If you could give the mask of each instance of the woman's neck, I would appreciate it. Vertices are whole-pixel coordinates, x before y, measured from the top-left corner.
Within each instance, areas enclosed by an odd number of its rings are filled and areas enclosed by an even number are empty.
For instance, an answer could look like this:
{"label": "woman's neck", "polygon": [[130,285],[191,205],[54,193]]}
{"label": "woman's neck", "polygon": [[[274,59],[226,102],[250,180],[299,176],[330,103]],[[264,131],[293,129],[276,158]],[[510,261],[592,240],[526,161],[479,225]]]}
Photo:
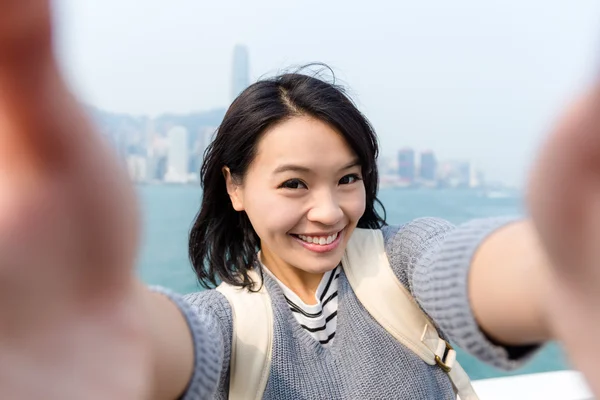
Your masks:
{"label": "woman's neck", "polygon": [[260,259],[263,265],[282,283],[291,290],[307,305],[313,305],[317,303],[316,292],[324,274],[320,273],[316,274],[307,272],[294,267],[280,260],[276,260],[267,252],[260,252]]}

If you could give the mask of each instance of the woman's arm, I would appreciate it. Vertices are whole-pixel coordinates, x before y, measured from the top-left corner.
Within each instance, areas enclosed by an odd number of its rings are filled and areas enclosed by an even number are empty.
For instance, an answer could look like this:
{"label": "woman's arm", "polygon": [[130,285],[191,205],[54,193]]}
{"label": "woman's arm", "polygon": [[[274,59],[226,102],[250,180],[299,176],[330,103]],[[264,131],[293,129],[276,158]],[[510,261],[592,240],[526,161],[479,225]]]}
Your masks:
{"label": "woman's arm", "polygon": [[478,324],[487,335],[499,343],[514,346],[541,343],[550,339],[552,335],[546,316],[547,307],[545,301],[550,285],[549,275],[550,265],[533,225],[528,219],[504,226],[494,232],[483,241],[472,258],[468,281],[469,295],[472,309]]}
{"label": "woman's arm", "polygon": [[[503,230],[521,224],[513,218],[493,218],[474,220],[456,226],[444,220],[435,218],[420,218],[400,227],[384,227],[383,232],[386,239],[386,249],[390,263],[397,276],[410,291],[423,309],[449,339],[484,362],[505,370],[518,369],[531,355],[539,343],[526,338],[515,343],[504,342],[492,332],[487,331],[475,315],[471,295],[471,280],[472,264],[485,243]],[[514,288],[496,288],[501,296]]]}
{"label": "woman's arm", "polygon": [[194,346],[191,332],[185,317],[173,300],[161,293],[148,290],[145,286],[140,285],[139,292],[143,305],[144,314],[148,322],[152,353],[152,377],[150,381],[151,393],[151,399],[161,400],[166,399],[176,399],[180,397],[191,379],[194,363]]}
{"label": "woman's arm", "polygon": [[103,138],[96,132],[83,111],[64,83],[52,51],[50,5],[48,0],[0,0],[0,398],[41,398],[52,400],[71,398],[92,400],[115,399],[176,399],[193,383],[190,399],[210,397],[214,392],[222,361],[222,335],[209,314],[195,313],[178,297],[148,290],[137,281],[134,273],[139,237],[139,215],[133,187]]}
{"label": "woman's arm", "polygon": [[[153,354],[153,378],[151,382],[151,399],[161,400],[166,399],[212,399],[217,393],[224,366],[229,365],[224,359],[229,357],[227,338],[229,330],[224,327],[212,311],[213,306],[228,310],[228,302],[219,302],[219,297],[207,292],[197,293],[183,297],[161,288],[154,287],[150,290],[140,284],[140,292],[146,299],[146,313],[150,326]],[[189,301],[190,297],[196,300],[194,304]]]}

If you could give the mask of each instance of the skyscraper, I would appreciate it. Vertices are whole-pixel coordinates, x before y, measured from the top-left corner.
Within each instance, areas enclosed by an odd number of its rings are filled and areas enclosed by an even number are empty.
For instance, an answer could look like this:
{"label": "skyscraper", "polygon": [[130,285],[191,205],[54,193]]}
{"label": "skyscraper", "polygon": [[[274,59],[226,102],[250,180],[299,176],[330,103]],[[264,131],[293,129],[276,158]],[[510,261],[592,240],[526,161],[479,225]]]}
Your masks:
{"label": "skyscraper", "polygon": [[234,49],[232,69],[232,74],[231,99],[232,101],[245,89],[249,86],[250,79],[249,76],[249,56],[247,47],[242,45],[236,45]]}
{"label": "skyscraper", "polygon": [[423,151],[420,156],[420,178],[425,181],[435,181],[436,179],[437,165],[437,161],[435,155],[432,151],[428,150],[429,151]]}
{"label": "skyscraper", "polygon": [[413,149],[409,148],[399,150],[398,155],[398,174],[401,180],[410,182],[414,182],[415,178],[415,153]]}
{"label": "skyscraper", "polygon": [[188,175],[189,152],[188,147],[188,132],[186,128],[182,126],[175,126],[169,130],[168,135],[169,148],[168,153],[168,164],[166,180],[173,182],[186,182]]}

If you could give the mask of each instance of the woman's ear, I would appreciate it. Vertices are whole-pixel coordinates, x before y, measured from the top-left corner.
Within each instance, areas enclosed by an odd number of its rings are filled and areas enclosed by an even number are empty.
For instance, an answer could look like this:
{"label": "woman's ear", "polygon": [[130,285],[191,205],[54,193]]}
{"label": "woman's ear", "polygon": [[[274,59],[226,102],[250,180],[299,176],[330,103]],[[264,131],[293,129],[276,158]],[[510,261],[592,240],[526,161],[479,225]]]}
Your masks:
{"label": "woman's ear", "polygon": [[226,186],[228,194],[230,198],[233,208],[237,211],[244,211],[243,200],[243,189],[240,184],[236,183],[233,178],[230,169],[227,167],[223,167],[222,172],[226,182]]}

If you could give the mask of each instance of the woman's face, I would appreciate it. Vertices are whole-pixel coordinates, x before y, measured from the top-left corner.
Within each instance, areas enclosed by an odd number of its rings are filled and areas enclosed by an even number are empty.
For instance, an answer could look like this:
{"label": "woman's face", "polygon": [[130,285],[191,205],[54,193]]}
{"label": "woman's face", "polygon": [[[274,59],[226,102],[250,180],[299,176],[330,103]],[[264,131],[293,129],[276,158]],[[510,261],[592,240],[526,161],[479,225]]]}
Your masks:
{"label": "woman's face", "polygon": [[276,125],[267,131],[258,143],[256,157],[249,167],[242,183],[237,185],[227,176],[228,190],[235,210],[246,212],[256,232],[260,238],[263,261],[271,268],[283,268],[298,269],[308,273],[319,274],[335,268],[339,264],[350,236],[365,210],[366,196],[359,161],[341,134],[325,123],[307,116],[293,118]]}

